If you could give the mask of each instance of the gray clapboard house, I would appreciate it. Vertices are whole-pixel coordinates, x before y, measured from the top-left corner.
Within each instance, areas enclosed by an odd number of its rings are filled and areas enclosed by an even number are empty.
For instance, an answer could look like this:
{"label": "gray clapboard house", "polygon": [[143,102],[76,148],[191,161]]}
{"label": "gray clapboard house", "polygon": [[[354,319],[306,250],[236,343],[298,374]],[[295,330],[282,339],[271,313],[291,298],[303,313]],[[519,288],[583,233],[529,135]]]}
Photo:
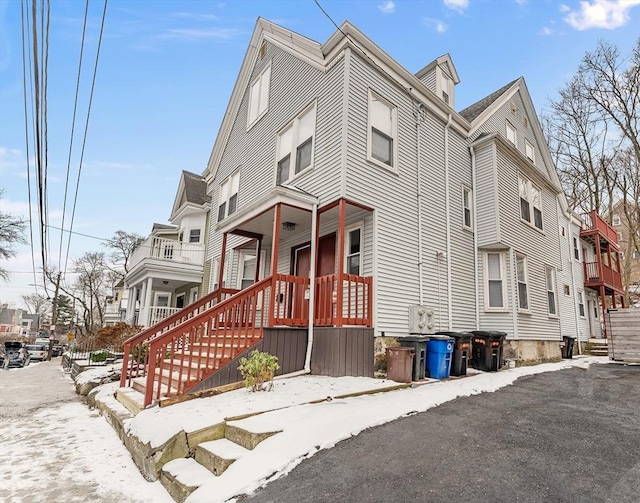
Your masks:
{"label": "gray clapboard house", "polygon": [[[580,223],[569,210],[524,80],[519,78],[459,113],[455,109],[455,89],[460,80],[450,55],[441,56],[413,75],[347,21],[325,43],[319,43],[259,18],[204,174],[212,201],[205,262],[205,297],[161,325],[142,334],[131,346],[155,339],[159,358],[148,371],[170,376],[164,379],[145,374],[148,402],[165,394],[179,394],[237,380],[237,359],[254,347],[277,353],[284,372],[305,371],[335,375],[372,375],[374,337],[407,335],[413,329],[426,332],[445,331],[497,330],[507,332],[507,353],[515,357],[557,356],[562,335],[579,335],[578,303],[559,300],[561,286],[571,277],[573,290],[582,284],[581,267],[563,268],[563,252]],[[185,377],[185,364],[160,362],[173,347],[189,346],[198,359],[198,368]]]}

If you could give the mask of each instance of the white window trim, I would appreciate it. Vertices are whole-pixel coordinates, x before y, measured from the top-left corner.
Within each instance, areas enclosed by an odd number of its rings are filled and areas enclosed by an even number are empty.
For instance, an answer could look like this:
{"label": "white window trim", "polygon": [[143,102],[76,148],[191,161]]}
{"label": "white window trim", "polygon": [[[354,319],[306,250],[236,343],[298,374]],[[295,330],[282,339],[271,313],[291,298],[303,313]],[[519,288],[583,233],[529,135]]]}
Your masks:
{"label": "white window trim", "polygon": [[[398,173],[398,113],[397,106],[392,103],[380,94],[369,88],[368,93],[367,134],[367,160],[375,165],[385,169],[394,173]],[[372,156],[372,135],[371,104],[374,97],[378,100],[386,104],[391,109],[392,119],[392,138],[393,142],[392,161],[392,165],[391,166],[377,159]]]}
{"label": "white window trim", "polygon": [[[202,242],[202,229],[200,228],[190,228],[189,230],[188,239],[188,243],[196,244]],[[191,233],[194,231],[199,231],[198,240],[196,241],[191,241]]]}
{"label": "white window trim", "polygon": [[[510,121],[506,120],[505,123],[506,139],[515,146],[517,147],[517,131],[516,129]],[[509,139],[510,133],[511,131],[513,134],[513,140]]]}
{"label": "white window trim", "polygon": [[[238,200],[240,171],[237,170],[223,181],[220,185],[219,190],[219,195],[217,208],[217,215],[218,221],[222,221],[231,214],[235,213],[238,209]],[[229,203],[234,194],[236,197],[236,206],[233,212],[229,214]],[[224,215],[220,216],[219,209],[222,203],[223,195],[226,191],[226,195],[224,197],[225,208]],[[234,185],[236,186],[234,193]]]}
{"label": "white window trim", "polygon": [[190,289],[189,300],[189,304],[195,302],[198,298],[199,287],[194,287]]}
{"label": "white window trim", "polygon": [[[533,145],[526,139],[525,140],[525,154],[528,159],[533,163],[535,164],[535,153]],[[529,150],[531,153],[531,155],[529,155]]]}
{"label": "white window trim", "polygon": [[[539,232],[544,233],[544,224],[543,197],[543,193],[541,189],[527,178],[521,174],[518,174],[518,199],[520,219],[523,222]],[[520,190],[521,180],[526,182],[526,196],[525,200],[529,203],[529,214],[531,221],[526,220],[522,215],[522,208],[520,207],[521,201],[520,202],[521,197]],[[539,193],[540,207],[541,219],[542,227],[535,226],[535,207],[533,201],[533,188]]]}
{"label": "white window trim", "polygon": [[[290,129],[292,130],[291,141],[291,148],[289,151],[290,158],[289,163],[289,177],[283,181],[281,185],[287,184],[313,169],[314,165],[314,156],[316,141],[316,136],[317,112],[316,101],[307,106],[288,124],[277,133],[277,145],[276,162],[274,172],[274,185],[278,186],[278,165],[284,156],[281,153],[280,139],[282,135]],[[313,133],[311,137],[311,154],[310,165],[306,167],[299,172],[295,173],[297,162],[297,149],[309,138],[304,138],[301,143],[299,137],[299,129],[300,119],[312,110],[314,110],[314,120]]]}
{"label": "white window trim", "polygon": [[[506,251],[483,251],[483,279],[485,312],[506,312],[508,311],[506,276]],[[503,307],[491,307],[489,304],[489,287],[488,264],[488,258],[489,254],[498,254],[500,257],[500,265]]]}
{"label": "white window trim", "polygon": [[[445,103],[453,109],[455,105],[454,102],[454,88],[453,81],[449,75],[438,65],[436,73],[436,93],[439,98]],[[448,97],[448,102],[444,100],[443,91],[447,93]],[[446,81],[446,90],[443,86]]]}
{"label": "white window trim", "polygon": [[[247,131],[251,129],[269,110],[270,92],[271,63],[269,63],[262,71],[258,77],[256,77],[249,87],[249,95],[247,115]],[[262,78],[268,78],[269,80],[267,87],[266,100],[266,105],[261,112],[259,104],[258,112],[255,118],[251,118],[251,106],[253,99],[255,86],[257,86],[259,91],[262,84]]]}
{"label": "white window trim", "polygon": [[[244,264],[247,256],[251,255],[256,257],[256,253],[255,249],[245,249],[241,250],[238,250],[239,255],[238,258],[238,271],[236,283],[236,288],[242,289],[242,282],[243,278],[242,276],[244,269]],[[262,250],[260,256],[260,267],[258,276],[259,280],[264,279],[264,274],[266,258],[266,254],[265,250]]]}
{"label": "white window trim", "polygon": [[[551,266],[545,266],[545,289],[547,300],[547,304],[548,314],[549,318],[558,318],[558,307],[559,301],[558,297],[557,280],[557,272],[555,268]],[[554,307],[555,313],[551,312],[549,301],[549,293],[553,291],[554,297]],[[549,286],[547,276],[547,272],[548,270],[552,271],[553,275],[551,283],[552,283],[553,290],[549,290]]]}
{"label": "white window trim", "polygon": [[[529,290],[528,271],[527,256],[524,254],[516,252],[515,256],[516,260],[515,265],[517,296],[518,301],[517,306],[518,312],[523,313],[530,313],[530,297]],[[517,267],[518,258],[522,258],[524,267],[524,281],[522,282],[525,286],[526,289],[527,305],[526,307],[520,307],[520,291],[519,284],[521,283],[518,277],[518,265]]]}
{"label": "white window trim", "polygon": [[[584,294],[582,291],[578,291],[577,293],[578,311],[579,317],[583,319],[586,318],[586,309],[584,301]],[[580,307],[582,304],[582,314],[580,314]]]}
{"label": "white window trim", "polygon": [[[473,193],[472,189],[466,186],[462,186],[462,206],[463,210],[462,215],[462,224],[463,228],[469,230],[473,230],[474,223],[473,206]],[[469,210],[470,220],[470,224],[466,226],[465,217],[465,213],[467,209]],[[465,207],[464,202],[464,198],[465,192],[468,192],[468,202],[469,208]]]}
{"label": "white window trim", "polygon": [[621,219],[619,214],[613,214],[612,221],[612,226],[617,226],[621,225]]}
{"label": "white window trim", "polygon": [[578,238],[574,236],[573,239],[572,252],[573,256],[572,254],[574,260],[579,262],[580,260],[580,254],[579,243]]}
{"label": "white window trim", "polygon": [[360,257],[360,264],[359,262],[360,274],[358,275],[362,276],[364,269],[364,221],[359,221],[359,222],[352,224],[349,226],[345,227],[345,235],[344,258],[343,265],[344,263],[344,272],[347,273],[348,261],[350,244],[349,240],[350,232],[356,229],[360,229],[360,249],[359,253]]}
{"label": "white window trim", "polygon": [[[171,307],[171,292],[159,291],[154,293],[154,298],[152,307]],[[159,298],[164,296],[167,296],[167,306],[159,306],[158,303]]]}

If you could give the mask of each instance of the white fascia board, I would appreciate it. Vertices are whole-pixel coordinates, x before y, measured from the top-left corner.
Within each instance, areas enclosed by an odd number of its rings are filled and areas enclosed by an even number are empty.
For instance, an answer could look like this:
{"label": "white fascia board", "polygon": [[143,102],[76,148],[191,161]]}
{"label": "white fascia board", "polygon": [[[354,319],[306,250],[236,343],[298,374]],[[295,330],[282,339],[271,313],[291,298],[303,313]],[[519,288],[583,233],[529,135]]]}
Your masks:
{"label": "white fascia board", "polygon": [[516,94],[519,89],[520,82],[523,80],[522,77],[516,81],[508,91],[506,91],[490,105],[477,117],[472,121],[470,130],[468,135],[472,136],[485,121],[489,118],[501,107]]}

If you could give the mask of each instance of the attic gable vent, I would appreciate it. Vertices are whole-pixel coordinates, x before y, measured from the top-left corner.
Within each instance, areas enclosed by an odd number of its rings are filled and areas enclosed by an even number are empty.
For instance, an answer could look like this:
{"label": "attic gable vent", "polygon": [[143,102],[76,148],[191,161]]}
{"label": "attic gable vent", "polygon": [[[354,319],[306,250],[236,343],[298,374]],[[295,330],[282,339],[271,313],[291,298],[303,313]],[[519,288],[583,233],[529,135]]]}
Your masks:
{"label": "attic gable vent", "polygon": [[528,128],[529,126],[529,119],[526,117],[524,117],[523,122],[525,127]]}
{"label": "attic gable vent", "polygon": [[263,42],[260,48],[259,53],[260,59],[262,59],[265,57],[266,53],[266,42]]}
{"label": "attic gable vent", "polygon": [[515,115],[517,110],[516,106],[514,102],[512,102],[510,103],[511,113]]}

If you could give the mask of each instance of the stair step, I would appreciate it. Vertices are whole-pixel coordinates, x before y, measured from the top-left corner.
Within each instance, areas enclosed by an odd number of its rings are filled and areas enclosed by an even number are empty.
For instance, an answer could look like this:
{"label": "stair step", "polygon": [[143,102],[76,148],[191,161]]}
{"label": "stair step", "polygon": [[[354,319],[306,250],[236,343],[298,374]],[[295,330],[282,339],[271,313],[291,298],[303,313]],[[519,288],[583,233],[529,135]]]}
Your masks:
{"label": "stair step", "polygon": [[246,448],[227,439],[223,439],[215,440],[201,443],[197,446],[195,454],[195,460],[209,470],[216,476],[220,476],[231,464],[249,452]]}
{"label": "stair step", "polygon": [[179,458],[166,463],[163,467],[160,473],[160,482],[174,499],[178,503],[182,503],[187,499],[190,494],[204,484],[215,479],[213,474],[193,458]]}
{"label": "stair step", "polygon": [[144,394],[138,390],[130,388],[117,388],[115,395],[116,400],[120,403],[135,416],[144,409]]}
{"label": "stair step", "polygon": [[260,442],[282,431],[275,427],[259,424],[255,425],[245,420],[228,422],[226,427],[225,436],[227,439],[249,450],[253,450]]}

